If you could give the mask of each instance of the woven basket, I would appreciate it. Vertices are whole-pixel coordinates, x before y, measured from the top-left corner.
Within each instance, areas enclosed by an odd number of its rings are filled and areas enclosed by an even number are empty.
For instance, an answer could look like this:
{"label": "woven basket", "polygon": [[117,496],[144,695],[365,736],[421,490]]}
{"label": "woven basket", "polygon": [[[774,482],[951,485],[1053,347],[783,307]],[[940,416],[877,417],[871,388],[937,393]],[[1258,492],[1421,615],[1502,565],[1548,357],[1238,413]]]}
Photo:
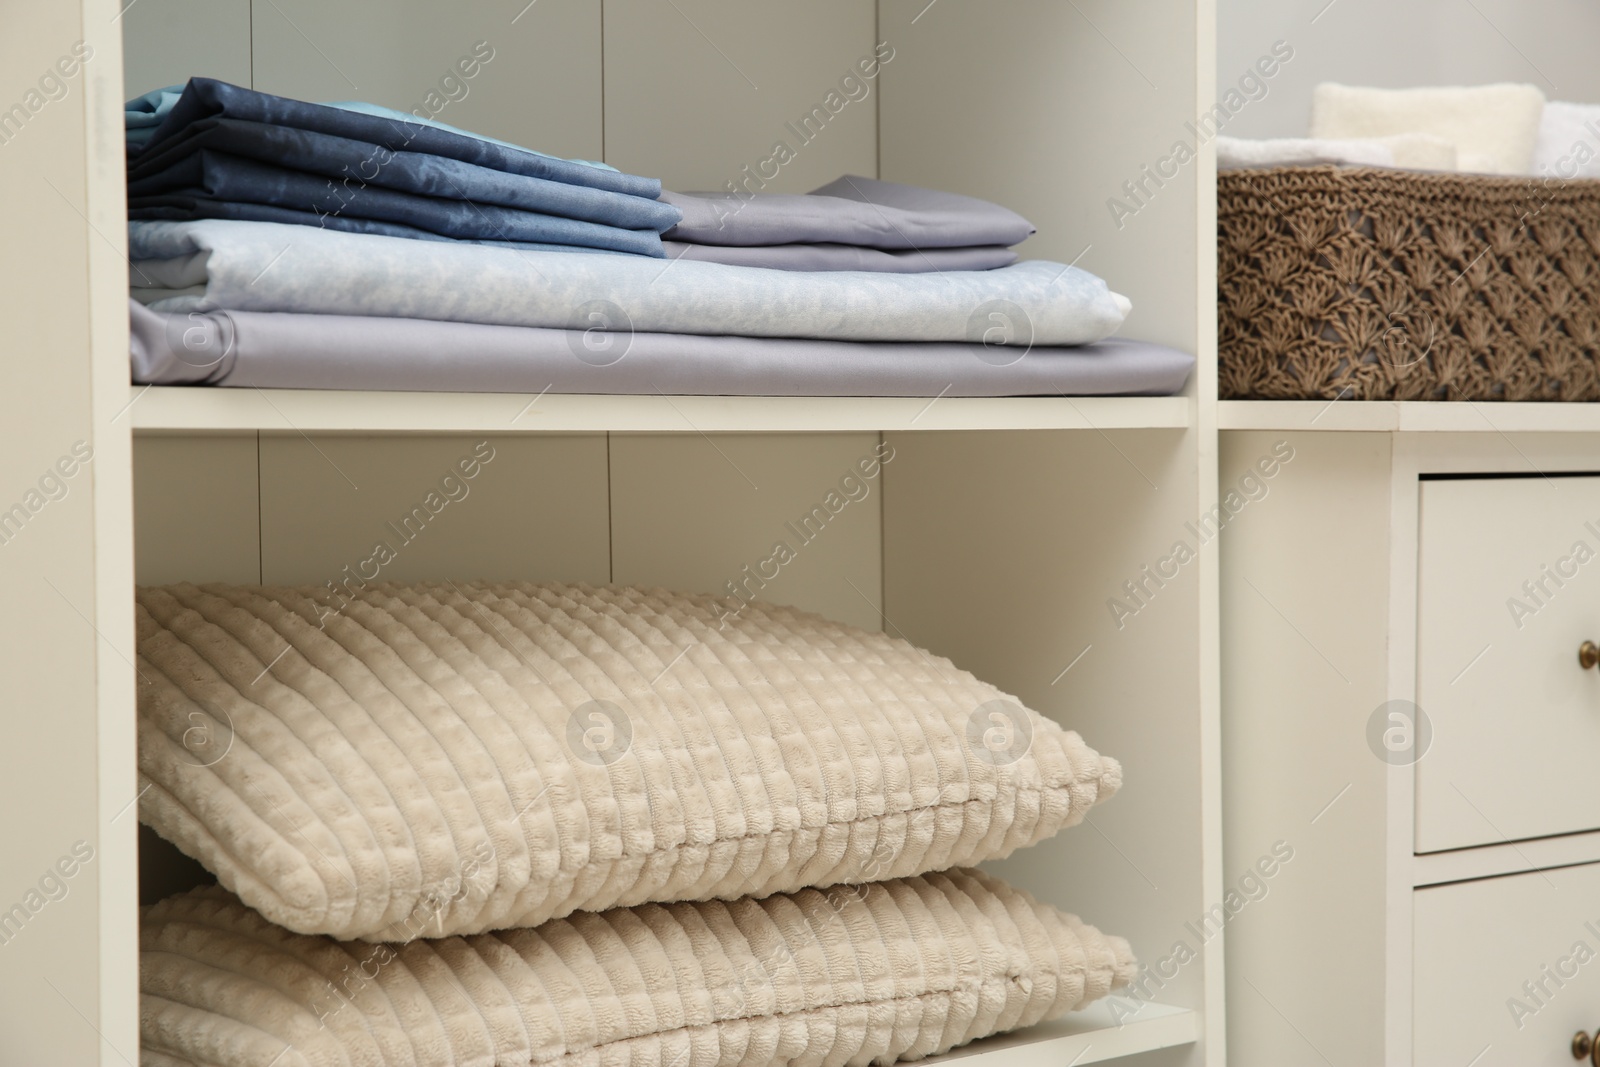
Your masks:
{"label": "woven basket", "polygon": [[1583,401],[1600,399],[1600,181],[1551,182],[1529,179],[1322,166],[1226,171],[1219,174],[1219,376],[1221,397],[1236,399]]}

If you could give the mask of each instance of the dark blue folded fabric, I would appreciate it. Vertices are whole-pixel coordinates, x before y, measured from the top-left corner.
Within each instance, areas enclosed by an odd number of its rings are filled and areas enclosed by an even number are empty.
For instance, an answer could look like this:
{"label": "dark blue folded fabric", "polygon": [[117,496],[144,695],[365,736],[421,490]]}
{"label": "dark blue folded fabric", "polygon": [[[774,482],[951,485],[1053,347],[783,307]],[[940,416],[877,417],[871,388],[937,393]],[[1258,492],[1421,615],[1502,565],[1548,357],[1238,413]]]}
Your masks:
{"label": "dark blue folded fabric", "polygon": [[429,241],[478,244],[527,251],[545,251],[602,254],[625,254],[598,248],[525,242],[490,240],[462,241],[397,223],[343,216],[323,216],[276,206],[175,195],[142,198],[127,211],[130,220],[159,221],[192,221],[200,219],[219,219],[319,227],[346,232]]}
{"label": "dark blue folded fabric", "polygon": [[[145,207],[182,208],[204,201],[287,208],[306,215],[311,224],[342,228],[326,220],[347,218],[397,223],[443,237],[462,240],[528,243],[596,248],[662,258],[664,254],[658,231],[627,229],[598,223],[466,201],[423,196],[375,186],[349,188],[321,177],[202,149],[163,171],[163,192],[143,195],[130,186],[128,205],[131,212]],[[282,221],[258,215],[252,221]],[[182,218],[218,217],[197,213]]]}
{"label": "dark blue folded fabric", "polygon": [[360,199],[362,188],[377,187],[448,200],[464,200],[636,230],[665,230],[681,220],[681,211],[659,200],[496,170],[451,158],[410,151],[394,152],[380,145],[322,133],[219,116],[198,121],[179,135],[129,161],[128,194],[132,196],[158,195],[227,179],[213,171],[233,169],[233,159],[241,158],[326,178],[340,200]]}
{"label": "dark blue folded fabric", "polygon": [[192,78],[142,150],[133,155],[133,161],[187,135],[188,128],[204,119],[221,116],[327,134],[382,146],[391,151],[408,151],[445,157],[505,172],[654,199],[661,193],[660,181],[512,148],[420,124],[274,96],[207,78]]}

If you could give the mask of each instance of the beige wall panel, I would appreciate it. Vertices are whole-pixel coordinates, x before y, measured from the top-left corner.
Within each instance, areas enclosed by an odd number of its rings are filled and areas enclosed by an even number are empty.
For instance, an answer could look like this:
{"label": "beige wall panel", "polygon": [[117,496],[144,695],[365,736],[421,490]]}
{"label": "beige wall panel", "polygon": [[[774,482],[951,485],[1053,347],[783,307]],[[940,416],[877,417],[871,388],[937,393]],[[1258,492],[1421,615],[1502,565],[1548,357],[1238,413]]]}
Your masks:
{"label": "beige wall panel", "polygon": [[1195,6],[1183,0],[1130,4],[1106,0],[940,0],[881,0],[879,32],[897,51],[881,75],[881,177],[993,199],[1029,217],[1039,232],[1021,247],[1026,256],[1072,262],[1105,278],[1112,289],[1130,297],[1134,308],[1121,333],[1195,351],[1198,159],[1186,163],[1132,216],[1115,223],[1106,202],[1169,152],[1177,139],[1193,141],[1183,125],[1195,118]]}
{"label": "beige wall panel", "polygon": [[1221,534],[1225,877],[1234,881],[1278,839],[1294,848],[1294,857],[1267,885],[1267,895],[1241,912],[1227,927],[1229,1063],[1252,1067],[1319,1061],[1373,1064],[1384,1063],[1385,841],[1373,828],[1385,825],[1387,764],[1368,747],[1368,721],[1388,697],[1390,438],[1385,434],[1235,432],[1222,435],[1221,485],[1234,488],[1258,462],[1286,441],[1294,455],[1266,484],[1267,496],[1248,504]]}
{"label": "beige wall panel", "polygon": [[259,512],[256,436],[219,437],[178,436],[137,438],[134,447],[136,582],[145,585],[197,582],[255,583],[260,580]]}
{"label": "beige wall panel", "polygon": [[[505,437],[283,437],[262,437],[262,575],[267,584],[321,584],[341,578],[345,566],[356,574],[381,540],[395,553],[392,562],[375,564],[379,580],[545,580],[606,582],[609,574],[607,524],[605,438],[598,436]],[[486,440],[494,455],[470,481],[457,478],[445,488],[462,498],[453,501],[440,487],[459,462]],[[429,520],[402,529],[409,542],[395,531],[416,506],[427,510],[430,491],[443,503]]]}
{"label": "beige wall panel", "polygon": [[251,0],[119,0],[118,9],[124,12],[119,20],[124,44],[124,95],[130,99],[156,88],[182,83],[192,76],[212,77],[244,86],[251,85]]}
{"label": "beige wall panel", "polygon": [[1217,93],[1224,93],[1277,40],[1287,41],[1296,53],[1269,85],[1268,95],[1248,105],[1226,124],[1226,134],[1244,137],[1304,137],[1308,133],[1312,90],[1321,81],[1399,88],[1419,86],[1516,82],[1536,85],[1549,99],[1588,102],[1600,100],[1600,67],[1594,63],[1593,45],[1600,36],[1600,8],[1586,0],[1473,0],[1470,5],[1454,0],[1342,0],[1301,5],[1274,0],[1222,0],[1218,5]]}
{"label": "beige wall panel", "polygon": [[[600,0],[541,0],[509,3],[469,0],[454,2],[355,0],[330,5],[312,0],[258,0],[253,5],[255,88],[268,92],[315,101],[361,100],[409,111],[425,106],[436,120],[559,156],[599,159],[602,151]],[[462,79],[454,67],[482,41],[493,53],[471,79]]]}
{"label": "beige wall panel", "polygon": [[[881,563],[881,477],[861,478],[847,486],[860,500],[851,500],[840,491],[840,483],[863,458],[873,458],[879,443],[877,434],[801,435],[623,435],[612,438],[613,544],[616,582],[731,596],[727,583],[743,579],[746,565],[756,574],[781,540],[794,552],[793,562],[765,566],[778,576],[760,589],[753,582],[744,587],[762,600],[792,605],[867,629],[880,629]],[[807,543],[797,534],[801,519],[833,491],[845,502],[825,524],[805,528]]]}
{"label": "beige wall panel", "polygon": [[[876,176],[876,82],[859,76],[855,64],[872,56],[876,40],[874,6],[861,0],[817,0],[799,5],[770,0],[610,0],[605,4],[606,161],[624,170],[661,177],[669,190],[719,190],[763,169],[767,192],[806,192],[846,173]],[[819,106],[827,117],[803,129],[801,120]],[[779,141],[794,155],[774,152]]]}
{"label": "beige wall panel", "polygon": [[[1091,823],[1014,856],[996,867],[1008,878],[1103,928],[1129,937],[1142,961],[1153,965],[1183,939],[1197,952],[1202,947],[1184,925],[1203,913],[1200,846],[1197,620],[1199,612],[1198,560],[1190,561],[1119,628],[1106,602],[1181,539],[1195,543],[1182,525],[1194,518],[1193,459],[1183,432],[1083,432],[887,434],[897,454],[885,471],[884,509],[885,613],[888,629],[932,649],[1082,735],[1090,745],[1124,762],[1124,790],[1090,815]],[[1199,1006],[1203,964],[1196,958],[1154,994],[1162,1002]]]}

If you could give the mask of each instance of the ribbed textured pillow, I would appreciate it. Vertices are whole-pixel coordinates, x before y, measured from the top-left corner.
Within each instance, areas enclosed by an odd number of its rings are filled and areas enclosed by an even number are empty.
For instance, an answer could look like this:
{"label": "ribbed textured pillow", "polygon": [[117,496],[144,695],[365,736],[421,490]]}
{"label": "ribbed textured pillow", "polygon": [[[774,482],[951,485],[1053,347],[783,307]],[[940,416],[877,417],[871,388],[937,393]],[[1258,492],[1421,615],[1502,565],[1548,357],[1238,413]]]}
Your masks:
{"label": "ribbed textured pillow", "polygon": [[1070,733],[910,643],[784,608],[750,604],[733,618],[716,598],[623,588],[522,584],[368,585],[342,605],[327,590],[186,585],[138,591],[140,817],[272,921],[299,932],[388,941],[533,925],[574,912],[657,901],[722,899],[906,876],[999,858],[1074,823],[1121,784],[1121,768]]}
{"label": "ribbed textured pillow", "polygon": [[217,887],[194,891],[146,909],[141,930],[142,1044],[146,1064],[226,1064],[241,1067],[522,1067],[713,1067],[885,1063],[937,1054],[965,1042],[1060,1015],[1131,981],[1136,968],[1127,944],[975,870],[960,870],[876,884],[733,901],[646,905],[552,921],[539,928],[388,946],[335,941],[277,929]]}

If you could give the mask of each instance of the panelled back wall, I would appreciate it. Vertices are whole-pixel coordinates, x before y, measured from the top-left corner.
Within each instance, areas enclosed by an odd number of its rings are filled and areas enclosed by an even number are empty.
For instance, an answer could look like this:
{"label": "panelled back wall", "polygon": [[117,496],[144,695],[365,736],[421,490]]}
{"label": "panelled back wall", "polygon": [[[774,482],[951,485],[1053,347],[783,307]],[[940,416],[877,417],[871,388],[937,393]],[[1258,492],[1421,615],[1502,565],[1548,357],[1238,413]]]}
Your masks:
{"label": "panelled back wall", "polygon": [[1290,5],[1277,0],[1226,0],[1218,9],[1218,97],[1225,93],[1278,40],[1286,41],[1295,54],[1268,83],[1266,95],[1250,101],[1224,128],[1228,135],[1242,137],[1303,137],[1307,134],[1312,90],[1320,81],[1397,88],[1421,86],[1510,82],[1533,84],[1552,100],[1600,102],[1600,64],[1595,63],[1594,44],[1600,37],[1600,7],[1585,0],[1431,0],[1298,0]]}

